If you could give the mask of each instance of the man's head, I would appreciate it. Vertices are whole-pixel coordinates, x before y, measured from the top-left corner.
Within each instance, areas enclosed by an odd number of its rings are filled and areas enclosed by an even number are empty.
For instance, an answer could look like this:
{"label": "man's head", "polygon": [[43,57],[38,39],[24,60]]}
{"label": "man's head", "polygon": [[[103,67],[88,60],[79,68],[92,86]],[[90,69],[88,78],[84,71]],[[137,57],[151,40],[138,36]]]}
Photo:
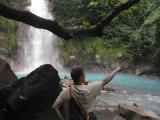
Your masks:
{"label": "man's head", "polygon": [[74,84],[80,84],[85,82],[85,77],[83,68],[79,67],[75,68],[74,67],[71,71],[71,76],[73,80]]}

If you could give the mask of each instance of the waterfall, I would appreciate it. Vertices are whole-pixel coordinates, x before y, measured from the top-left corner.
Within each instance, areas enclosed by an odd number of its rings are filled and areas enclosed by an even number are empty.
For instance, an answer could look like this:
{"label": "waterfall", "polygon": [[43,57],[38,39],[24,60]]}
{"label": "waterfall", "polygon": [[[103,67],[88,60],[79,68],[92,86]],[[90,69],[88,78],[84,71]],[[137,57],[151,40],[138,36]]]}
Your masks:
{"label": "waterfall", "polygon": [[[57,70],[61,70],[62,68],[61,63],[59,57],[59,51],[58,46],[57,37],[50,32],[46,30],[42,29],[39,29],[29,26],[27,34],[27,40],[25,40],[25,44],[23,44],[23,49],[24,53],[23,56],[23,60],[21,60],[21,62],[23,65],[18,68],[19,70],[17,71],[25,71],[29,72],[33,70],[41,65],[46,64],[52,64]],[[48,6],[49,6],[49,2],[46,0],[31,0],[31,4],[27,9],[31,12],[39,16],[44,18],[53,20],[54,18],[49,11]]]}

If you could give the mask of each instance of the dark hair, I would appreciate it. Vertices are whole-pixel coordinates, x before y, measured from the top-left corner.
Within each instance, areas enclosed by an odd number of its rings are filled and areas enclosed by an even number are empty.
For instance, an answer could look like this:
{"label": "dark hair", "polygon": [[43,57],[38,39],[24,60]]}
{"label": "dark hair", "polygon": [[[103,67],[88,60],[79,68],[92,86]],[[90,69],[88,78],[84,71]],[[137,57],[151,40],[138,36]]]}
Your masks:
{"label": "dark hair", "polygon": [[84,69],[81,67],[76,67],[78,68],[73,68],[71,71],[71,76],[75,85],[77,82],[78,84],[80,76],[84,76],[84,71],[83,73]]}

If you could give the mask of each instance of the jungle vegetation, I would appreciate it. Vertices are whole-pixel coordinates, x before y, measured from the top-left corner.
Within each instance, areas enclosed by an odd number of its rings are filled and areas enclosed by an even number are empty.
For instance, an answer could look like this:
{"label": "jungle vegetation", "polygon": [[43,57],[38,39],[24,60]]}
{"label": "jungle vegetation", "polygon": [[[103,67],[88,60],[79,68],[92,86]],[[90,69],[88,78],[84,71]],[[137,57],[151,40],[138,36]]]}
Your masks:
{"label": "jungle vegetation", "polygon": [[[160,28],[159,30],[160,22],[160,1],[154,0],[141,0],[140,2],[128,9],[124,11],[112,20],[112,21],[109,25],[105,26],[103,34],[101,37],[95,37],[77,38],[82,40],[73,39],[70,41],[66,41],[61,39],[60,43],[61,53],[67,65],[69,60],[69,56],[75,55],[78,61],[82,63],[86,61],[86,65],[94,60],[96,55],[100,55],[102,61],[104,61],[111,57],[116,58],[133,65],[142,64],[149,64],[153,67],[155,71],[158,71],[158,66],[160,66]],[[75,25],[87,27],[94,24],[109,13],[110,10],[114,9],[114,7],[121,2],[126,2],[126,0],[66,0],[68,1],[62,0],[53,0],[54,4],[54,9],[56,18],[62,25],[67,26],[75,26]]]}
{"label": "jungle vegetation", "polygon": [[[10,21],[10,20],[3,18],[4,17],[25,23],[39,28],[47,29],[55,34],[61,38],[59,38],[60,50],[61,56],[64,60],[65,65],[69,65],[71,61],[70,60],[70,56],[75,56],[77,64],[85,64],[87,65],[92,64],[101,65],[105,65],[107,60],[111,58],[125,62],[133,65],[144,64],[148,64],[152,66],[154,71],[159,71],[160,62],[160,32],[159,28],[160,22],[160,1],[154,0],[50,0],[53,4],[53,14],[56,16],[54,21],[43,19],[32,14],[28,12],[19,10],[11,9],[13,8],[20,9],[15,3],[22,3],[17,0],[13,2],[10,0],[1,0],[0,9],[0,13],[3,17],[0,17],[1,21],[0,29],[1,33],[5,31],[5,34],[9,33],[10,35],[5,35],[9,44],[16,45],[16,35],[11,34],[13,31],[15,34],[16,27],[16,23]],[[9,47],[9,51],[14,51],[15,47]],[[9,24],[4,23],[9,21]],[[14,4],[14,6],[9,4]],[[13,13],[12,15],[9,13]],[[97,61],[96,59],[100,59]],[[44,24],[37,24],[42,23]]]}

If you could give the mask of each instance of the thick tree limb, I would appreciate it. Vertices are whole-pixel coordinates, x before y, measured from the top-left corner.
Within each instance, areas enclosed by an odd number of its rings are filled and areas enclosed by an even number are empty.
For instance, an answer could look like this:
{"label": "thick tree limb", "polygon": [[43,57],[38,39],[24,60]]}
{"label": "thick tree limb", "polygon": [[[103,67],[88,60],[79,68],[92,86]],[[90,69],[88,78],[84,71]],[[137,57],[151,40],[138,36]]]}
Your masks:
{"label": "thick tree limb", "polygon": [[42,18],[28,11],[22,11],[11,8],[10,8],[6,6],[1,3],[0,4],[0,15],[2,15],[4,17],[14,20],[25,23],[26,24],[33,26],[37,28],[45,29],[57,35],[58,36],[63,38],[66,39],[72,38],[72,37],[68,32],[67,30],[66,30],[55,21],[54,21],[47,19]]}
{"label": "thick tree limb", "polygon": [[10,8],[6,6],[1,3],[0,4],[0,15],[7,18],[22,22],[29,25],[36,27],[36,28],[45,29],[53,33],[62,38],[66,39],[70,39],[77,36],[101,36],[103,32],[104,27],[110,23],[112,19],[116,17],[118,15],[123,11],[129,8],[135,4],[136,4],[141,0],[130,0],[125,3],[121,4],[117,6],[111,11],[110,10],[109,14],[96,24],[87,28],[81,27],[65,28],[61,26],[55,21],[50,20],[42,18],[30,12],[26,11],[21,11],[11,8]]}

